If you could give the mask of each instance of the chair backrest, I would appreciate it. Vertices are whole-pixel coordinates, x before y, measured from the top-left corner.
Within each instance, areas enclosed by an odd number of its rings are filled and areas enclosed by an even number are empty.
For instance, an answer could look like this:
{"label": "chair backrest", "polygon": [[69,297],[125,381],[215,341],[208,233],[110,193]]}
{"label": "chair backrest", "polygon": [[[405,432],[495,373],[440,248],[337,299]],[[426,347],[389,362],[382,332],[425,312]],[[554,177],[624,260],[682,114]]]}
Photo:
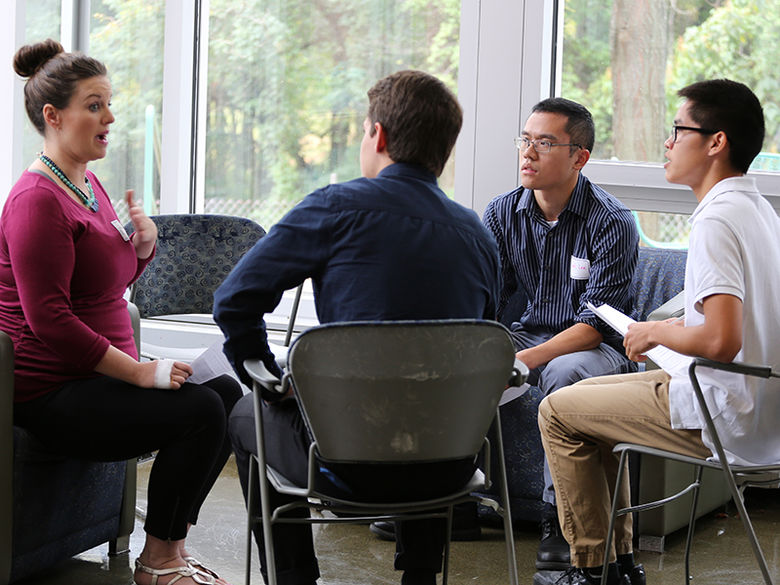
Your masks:
{"label": "chair backrest", "polygon": [[[200,313],[211,314],[213,309],[213,294],[238,261],[267,232],[259,225],[248,218],[211,214],[173,214],[151,216],[158,229],[157,247],[155,256],[133,287],[130,300],[138,307],[141,317],[146,318],[161,315]],[[128,231],[133,231],[130,224]]]}
{"label": "chair backrest", "polygon": [[339,323],[312,328],[301,334],[292,345],[289,356],[289,368],[303,414],[323,459],[344,462],[420,462],[466,458],[479,452],[496,411],[498,402],[513,371],[514,349],[508,331],[500,324],[490,321],[466,320],[418,321]]}

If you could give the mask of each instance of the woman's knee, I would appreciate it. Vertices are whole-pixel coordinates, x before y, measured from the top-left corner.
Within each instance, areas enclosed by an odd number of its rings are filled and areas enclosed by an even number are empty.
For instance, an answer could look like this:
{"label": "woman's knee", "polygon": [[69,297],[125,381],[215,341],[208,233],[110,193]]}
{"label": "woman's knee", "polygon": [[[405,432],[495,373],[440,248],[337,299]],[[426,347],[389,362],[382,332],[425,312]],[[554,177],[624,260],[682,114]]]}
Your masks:
{"label": "woman's knee", "polygon": [[225,434],[227,426],[228,413],[222,396],[216,391],[210,387],[205,385],[186,384],[176,392],[181,396],[178,406],[181,417],[192,426],[213,428],[218,433]]}
{"label": "woman's knee", "polygon": [[202,384],[218,394],[223,404],[226,416],[229,416],[235,405],[242,397],[244,394],[241,386],[236,379],[228,375],[223,375]]}

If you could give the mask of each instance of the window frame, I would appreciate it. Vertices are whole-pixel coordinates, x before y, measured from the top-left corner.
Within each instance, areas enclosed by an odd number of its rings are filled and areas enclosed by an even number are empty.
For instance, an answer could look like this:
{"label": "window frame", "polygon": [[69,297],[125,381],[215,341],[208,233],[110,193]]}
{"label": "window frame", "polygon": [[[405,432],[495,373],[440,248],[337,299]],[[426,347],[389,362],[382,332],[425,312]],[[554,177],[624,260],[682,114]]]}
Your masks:
{"label": "window frame", "polygon": [[[455,199],[481,213],[492,198],[519,186],[519,160],[512,139],[519,135],[532,106],[540,100],[560,93],[560,59],[561,41],[554,33],[562,28],[563,4],[560,0],[493,0],[486,2],[462,0],[461,57],[459,80],[459,97],[464,110],[464,126],[457,146]],[[583,169],[585,175],[618,198],[632,210],[691,214],[698,202],[687,187],[666,183],[662,164],[625,162],[591,159]],[[759,190],[780,213],[780,172],[752,171],[747,175],[756,178]],[[518,51],[506,51],[506,41],[513,38]]]}
{"label": "window frame", "polygon": [[[563,3],[559,0],[461,0],[459,97],[464,113],[464,124],[456,146],[455,199],[480,214],[495,195],[515,189],[520,181],[520,163],[512,139],[519,134],[533,104],[559,92],[561,39],[556,36],[563,20]],[[202,212],[204,208],[205,86],[207,79],[207,49],[208,19],[209,0],[166,1],[161,164],[161,213]],[[691,213],[697,202],[687,187],[666,184],[661,164],[590,160],[583,172],[634,210]],[[0,204],[28,162],[21,160],[21,138],[25,115],[21,80],[6,66],[0,76],[12,91],[0,92],[0,106],[14,114],[0,121]],[[25,0],[13,0],[1,28],[0,55],[9,65],[17,47],[24,43]],[[80,48],[86,48],[84,22],[89,23],[90,0],[62,0],[63,39],[75,39]],[[761,193],[780,211],[780,173],[752,170],[748,175],[756,178]],[[506,39],[513,39],[514,51],[506,51]]]}

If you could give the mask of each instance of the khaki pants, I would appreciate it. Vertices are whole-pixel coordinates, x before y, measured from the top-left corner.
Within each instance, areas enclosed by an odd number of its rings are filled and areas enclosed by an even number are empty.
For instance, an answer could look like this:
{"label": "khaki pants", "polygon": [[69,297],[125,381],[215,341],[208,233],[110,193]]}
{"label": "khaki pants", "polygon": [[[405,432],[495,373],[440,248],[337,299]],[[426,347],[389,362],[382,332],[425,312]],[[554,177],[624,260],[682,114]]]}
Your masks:
{"label": "khaki pants", "polygon": [[[558,514],[564,536],[570,545],[572,564],[578,567],[595,567],[602,565],[619,457],[611,452],[616,443],[631,442],[700,457],[712,455],[702,442],[700,430],[675,430],[671,428],[668,396],[669,376],[660,369],[646,372],[591,378],[561,389],[543,399],[539,409],[539,423],[543,444],[552,475],[557,496]],[[632,552],[632,536],[631,515],[624,515],[616,521],[614,543],[609,552],[610,561],[614,561],[617,555]],[[619,497],[619,507],[626,507],[630,501],[629,483],[625,481]]]}

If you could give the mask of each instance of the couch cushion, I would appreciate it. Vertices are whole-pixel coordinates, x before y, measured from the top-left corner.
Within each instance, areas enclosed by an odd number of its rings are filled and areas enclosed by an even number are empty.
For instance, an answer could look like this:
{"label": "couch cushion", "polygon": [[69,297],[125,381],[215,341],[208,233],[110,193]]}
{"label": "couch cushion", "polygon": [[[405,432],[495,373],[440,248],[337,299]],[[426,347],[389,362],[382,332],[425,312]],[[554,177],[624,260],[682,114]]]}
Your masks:
{"label": "couch cushion", "polygon": [[687,250],[662,249],[641,247],[639,251],[639,257],[631,287],[631,291],[634,299],[635,318],[640,321],[646,321],[648,314],[681,291],[684,285],[684,278]]}

